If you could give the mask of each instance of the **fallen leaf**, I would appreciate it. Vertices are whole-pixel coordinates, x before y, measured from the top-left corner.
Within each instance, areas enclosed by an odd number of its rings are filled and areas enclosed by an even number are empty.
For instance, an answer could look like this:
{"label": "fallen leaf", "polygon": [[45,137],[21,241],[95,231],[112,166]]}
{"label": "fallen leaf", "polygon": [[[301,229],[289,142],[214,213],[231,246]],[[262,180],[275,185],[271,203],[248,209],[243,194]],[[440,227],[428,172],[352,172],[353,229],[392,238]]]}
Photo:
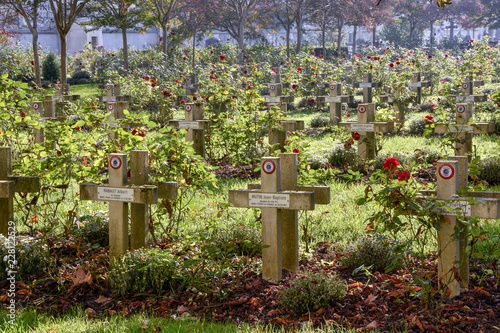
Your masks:
{"label": "fallen leaf", "polygon": [[96,299],[95,302],[101,304],[105,305],[106,304],[112,301],[112,298],[108,298],[102,295],[100,295],[99,298]]}
{"label": "fallen leaf", "polygon": [[85,312],[88,316],[89,317],[94,317],[96,316],[96,312],[95,310],[91,308],[87,308],[85,311]]}
{"label": "fallen leaf", "polygon": [[91,283],[91,278],[92,278],[91,274],[87,274],[80,266],[78,266],[76,272],[75,277],[71,277],[74,286],[84,283]]}
{"label": "fallen leaf", "polygon": [[276,309],[269,311],[267,315],[268,316],[272,316],[280,313],[281,312],[277,309]]}
{"label": "fallen leaf", "polygon": [[161,331],[162,330],[160,326],[157,325],[153,327],[153,331]]}
{"label": "fallen leaf", "polygon": [[370,294],[364,302],[366,304],[373,304],[373,303],[378,297],[379,296],[374,296],[374,295],[370,293]]}
{"label": "fallen leaf", "polygon": [[188,308],[183,305],[180,305],[177,309],[176,311],[182,314],[183,313],[189,310],[188,309]]}
{"label": "fallen leaf", "polygon": [[373,321],[365,327],[368,329],[374,329],[378,327],[377,324],[377,323],[375,320]]}

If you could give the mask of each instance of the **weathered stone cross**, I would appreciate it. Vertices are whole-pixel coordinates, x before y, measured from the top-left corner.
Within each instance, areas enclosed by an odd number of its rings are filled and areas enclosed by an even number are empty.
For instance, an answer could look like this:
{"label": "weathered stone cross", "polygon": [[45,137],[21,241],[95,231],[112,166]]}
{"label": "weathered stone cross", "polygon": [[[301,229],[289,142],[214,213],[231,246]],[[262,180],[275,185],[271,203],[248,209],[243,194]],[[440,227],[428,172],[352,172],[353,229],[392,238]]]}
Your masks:
{"label": "weathered stone cross", "polygon": [[[450,157],[446,160],[437,161],[437,191],[420,191],[424,199],[434,195],[438,201],[451,200],[448,206],[454,209],[460,209],[465,218],[476,216],[483,219],[500,219],[500,192],[475,192],[461,193],[467,186],[468,172],[466,156]],[[442,212],[446,220],[440,223],[437,231],[438,235],[438,281],[448,287],[450,292],[449,297],[459,296],[462,288],[467,288],[469,283],[469,269],[468,256],[466,250],[468,243],[466,231],[467,226],[459,221],[455,211],[451,213],[442,208]],[[455,271],[457,271],[460,281],[456,278]]]}
{"label": "weathered stone cross", "polygon": [[8,221],[14,221],[14,217],[13,200],[15,193],[36,193],[40,191],[39,177],[32,177],[12,176],[12,152],[10,147],[0,147],[0,233],[6,237],[8,237]]}
{"label": "weathered stone cross", "polygon": [[[140,186],[127,186],[127,154],[109,154],[109,184],[95,185],[97,184],[84,183],[80,184],[80,200],[105,201],[109,201],[109,238],[110,254],[113,256],[121,256],[127,251],[129,246],[128,231],[128,203],[141,204],[145,205],[157,203],[158,197],[158,187],[144,184]],[[141,215],[132,228],[137,234],[131,233],[132,242],[135,247],[145,243],[147,235],[143,220]],[[140,178],[140,170],[130,172],[136,174],[134,177]]]}
{"label": "weathered stone cross", "polygon": [[360,136],[358,143],[358,161],[363,164],[365,160],[375,159],[375,133],[387,133],[392,132],[394,126],[392,122],[375,122],[375,114],[373,102],[368,104],[358,104],[358,122],[341,122],[340,126],[346,127],[347,130],[351,132],[357,132]]}
{"label": "weathered stone cross", "polygon": [[121,88],[120,84],[107,84],[106,86],[105,84],[106,95],[104,96],[99,96],[99,100],[102,102],[130,102],[130,99],[131,100],[129,95],[121,95]]}
{"label": "weathered stone cross", "polygon": [[292,272],[298,272],[298,217],[297,210],[314,210],[316,204],[328,204],[330,200],[330,191],[328,186],[297,186],[297,155],[292,153],[281,153],[279,157],[263,157],[261,164],[261,184],[252,184],[248,190],[229,190],[229,202],[236,207],[247,208],[262,208],[262,245],[264,246],[262,256],[262,275],[263,279],[276,283],[282,279],[282,268]]}
{"label": "weathered stone cross", "polygon": [[[271,83],[267,85],[269,86],[270,96],[265,96],[266,103],[268,103],[268,109],[279,108],[283,116],[287,116],[287,103],[293,102],[294,98],[293,96],[282,96],[282,87],[281,78],[279,72],[271,75]],[[282,152],[285,151],[285,144],[287,137],[287,132],[290,131],[304,130],[304,121],[300,120],[279,120],[280,128],[278,129],[274,128],[270,129],[269,136],[269,142],[272,150],[280,149]]]}
{"label": "weathered stone cross", "polygon": [[383,86],[381,82],[372,82],[372,74],[370,73],[364,73],[363,76],[363,82],[355,82],[353,83],[353,87],[358,88],[363,88],[363,103],[372,103],[373,101],[373,88],[379,87]]}
{"label": "weathered stone cross", "polygon": [[181,129],[186,129],[187,131],[185,137],[186,142],[193,142],[193,147],[195,154],[205,158],[205,130],[210,128],[211,121],[204,119],[204,102],[198,102],[196,103],[187,103],[184,105],[185,115],[185,119],[181,120],[178,119],[170,120],[169,124],[172,128]]}
{"label": "weathered stone cross", "polygon": [[412,81],[409,85],[410,88],[417,93],[415,99],[415,103],[417,104],[421,104],[422,96],[422,87],[430,87],[432,82],[428,81],[421,81],[421,72],[415,72],[414,74],[413,72],[413,77]]}
{"label": "weathered stone cross", "polygon": [[329,96],[324,96],[324,102],[329,103],[330,109],[330,123],[334,125],[338,126],[342,120],[342,103],[351,103],[354,99],[354,95],[342,95],[342,83],[330,83],[329,88]]}

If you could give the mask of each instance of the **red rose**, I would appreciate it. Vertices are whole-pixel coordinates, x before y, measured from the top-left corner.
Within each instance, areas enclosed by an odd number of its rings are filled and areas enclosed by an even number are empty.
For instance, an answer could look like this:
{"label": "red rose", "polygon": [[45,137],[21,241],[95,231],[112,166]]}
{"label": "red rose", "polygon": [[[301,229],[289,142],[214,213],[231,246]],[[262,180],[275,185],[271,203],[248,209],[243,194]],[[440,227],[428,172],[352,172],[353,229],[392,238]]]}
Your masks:
{"label": "red rose", "polygon": [[324,55],[322,53],[320,56],[321,59],[324,59]]}
{"label": "red rose", "polygon": [[187,58],[185,57],[181,58],[184,60],[187,60]]}
{"label": "red rose", "polygon": [[75,127],[75,131],[76,129],[77,131],[81,129],[81,128],[82,127],[79,126]]}
{"label": "red rose", "polygon": [[25,113],[27,112],[22,111],[20,112],[20,116],[24,118],[24,116],[25,118],[27,114]]}
{"label": "red rose", "polygon": [[425,119],[432,121],[433,120],[433,116],[429,115],[427,115],[426,114]]}
{"label": "red rose", "polygon": [[432,106],[432,109],[438,108],[437,107],[434,103]]}
{"label": "red rose", "polygon": [[388,170],[390,171],[394,170],[398,165],[399,167],[399,163],[395,157],[390,157],[388,158],[387,158],[383,165],[383,168]]}
{"label": "red rose", "polygon": [[34,65],[35,65],[35,63],[32,59],[31,64]]}
{"label": "red rose", "polygon": [[312,51],[312,55],[316,55],[316,52],[314,51]]}
{"label": "red rose", "polygon": [[62,153],[59,149],[56,153],[57,155],[61,155]]}
{"label": "red rose", "polygon": [[297,85],[296,84],[292,84],[292,89],[297,89]]}
{"label": "red rose", "polygon": [[252,89],[251,85],[247,85],[247,90],[251,90]]}
{"label": "red rose", "polygon": [[357,141],[360,140],[361,137],[359,133],[355,132],[352,134],[352,138]]}
{"label": "red rose", "polygon": [[197,97],[195,96],[193,96],[193,101],[197,101]]}
{"label": "red rose", "polygon": [[303,70],[301,69],[303,68],[299,67],[298,66],[297,71],[301,72]]}
{"label": "red rose", "polygon": [[348,118],[352,116],[351,115],[350,113],[346,113],[348,114],[346,115]]}
{"label": "red rose", "polygon": [[407,180],[409,180],[411,176],[409,172],[407,171],[401,171],[399,175],[398,174],[398,179],[399,181],[403,181],[403,180],[407,182],[409,181]]}
{"label": "red rose", "polygon": [[391,63],[390,62],[389,67],[393,68],[395,66],[393,65],[395,64]]}
{"label": "red rose", "polygon": [[224,61],[225,59],[225,55],[220,55],[220,58],[219,56],[220,60]]}
{"label": "red rose", "polygon": [[432,56],[430,55],[429,54],[428,59],[432,59]]}
{"label": "red rose", "polygon": [[294,150],[293,148],[293,153],[298,153],[301,151],[299,149],[295,148]]}
{"label": "red rose", "polygon": [[148,76],[144,76],[143,79],[147,81],[151,80],[150,79],[150,77]]}
{"label": "red rose", "polygon": [[246,74],[247,74],[247,70],[244,70],[243,73]]}

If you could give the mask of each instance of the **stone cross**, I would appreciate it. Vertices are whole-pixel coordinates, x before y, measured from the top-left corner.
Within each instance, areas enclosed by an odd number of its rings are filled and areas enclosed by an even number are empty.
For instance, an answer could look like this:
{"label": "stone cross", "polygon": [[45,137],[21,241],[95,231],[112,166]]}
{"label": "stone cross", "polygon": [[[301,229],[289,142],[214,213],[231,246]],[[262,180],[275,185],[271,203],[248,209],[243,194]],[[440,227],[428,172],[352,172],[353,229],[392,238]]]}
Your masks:
{"label": "stone cross", "polygon": [[70,85],[68,84],[56,84],[54,87],[54,96],[52,99],[61,101],[62,100],[69,101],[73,101],[80,100],[80,95],[71,95],[70,90]]}
{"label": "stone cross", "polygon": [[324,102],[329,103],[330,107],[330,123],[334,125],[338,126],[342,120],[342,103],[351,103],[355,98],[351,95],[342,95],[342,83],[329,83],[329,96],[324,96]]}
{"label": "stone cross", "polygon": [[368,104],[358,104],[358,122],[341,122],[340,126],[346,127],[347,130],[351,132],[356,132],[360,135],[360,139],[358,141],[358,161],[363,162],[367,160],[375,158],[375,133],[387,133],[392,132],[394,126],[392,122],[375,122],[375,115],[374,106],[373,102]]}
{"label": "stone cross", "polygon": [[185,89],[186,96],[190,98],[194,95],[201,86],[198,82],[197,84],[197,78],[196,74],[192,74],[185,77],[185,84],[181,87]]}
{"label": "stone cross", "polygon": [[[39,101],[33,101],[31,105],[34,112],[40,114],[41,118],[41,121],[44,125],[48,121],[53,121],[51,122],[60,121],[64,121],[68,118],[60,114],[56,115],[54,108],[54,103],[46,100],[45,102]],[[44,128],[35,128],[34,131],[35,143],[44,144],[45,140],[44,135]],[[51,145],[51,149],[57,148],[54,140]]]}
{"label": "stone cross", "polygon": [[421,72],[415,72],[414,74],[413,72],[413,77],[412,81],[409,85],[410,88],[417,93],[416,97],[415,98],[415,103],[417,104],[421,104],[422,96],[422,87],[430,87],[432,82],[428,81],[421,81]]}
{"label": "stone cross", "polygon": [[400,126],[403,126],[405,121],[405,114],[404,107],[401,102],[396,102],[393,97],[399,97],[401,92],[399,89],[395,89],[395,90],[391,97],[391,90],[389,87],[388,90],[387,95],[384,95],[380,96],[380,101],[386,103],[393,103],[393,105],[392,110],[393,108],[395,122]]}
{"label": "stone cross", "polygon": [[[457,104],[455,111],[456,124],[444,124],[440,123],[436,124],[434,129],[435,133],[452,133],[456,135],[455,150],[455,154],[459,156],[464,156],[466,154],[472,154],[472,140],[473,134],[486,134],[494,131],[494,126],[493,122],[476,122],[469,125],[471,119],[473,114],[473,104],[471,103]],[[469,159],[472,157],[469,155]]]}
{"label": "stone cross", "polygon": [[[272,150],[280,149],[283,153],[288,131],[304,130],[304,121],[298,120],[279,120],[279,129],[275,128],[270,129],[269,136],[269,143]],[[270,96],[265,96],[265,100],[268,105],[268,109],[279,108],[283,116],[287,116],[287,103],[293,102],[294,98],[293,96],[282,96],[282,90],[283,86],[282,83],[272,83],[268,84]],[[271,82],[281,82],[279,73],[271,74]]]}
{"label": "stone cross", "polygon": [[[127,101],[119,101],[115,102],[107,102],[106,107],[106,111],[111,113],[107,117],[107,123],[110,127],[114,128],[118,128],[118,121],[122,120],[122,119],[126,118],[124,111],[129,109],[129,105]],[[110,130],[108,133],[110,140],[116,140],[115,132]],[[122,124],[121,127],[125,129],[130,128],[131,124]]]}
{"label": "stone cross", "polygon": [[99,97],[99,101],[104,102],[130,102],[131,99],[129,95],[121,95],[121,85],[119,84],[106,84],[104,88],[105,88],[106,94],[105,96],[97,96]]}
{"label": "stone cross", "polygon": [[14,208],[13,201],[15,193],[36,193],[40,191],[40,183],[38,177],[34,177],[12,176],[12,152],[10,147],[0,147],[0,233],[6,237],[8,237],[8,224],[10,221],[14,221]]}
{"label": "stone cross", "polygon": [[315,210],[316,194],[321,204],[329,203],[329,187],[297,186],[297,155],[293,154],[280,154],[280,157],[263,157],[261,163],[261,186],[256,185],[250,186],[259,189],[235,190],[229,190],[229,203],[241,208],[262,208],[262,245],[267,246],[262,249],[262,278],[277,284],[282,278],[282,268],[295,272],[298,272],[298,217],[297,210]]}
{"label": "stone cross", "polygon": [[[109,154],[109,183],[100,185],[87,183],[80,184],[80,200],[105,201],[109,201],[109,234],[110,254],[113,256],[121,256],[129,249],[128,230],[128,203],[143,204],[147,205],[157,203],[158,199],[158,188],[155,186],[141,185],[143,186],[127,186],[127,154]],[[140,220],[134,226],[134,230],[139,230],[138,235],[131,234],[132,244],[143,244],[145,241],[145,228]],[[139,239],[135,240],[136,236]]]}
{"label": "stone cross", "polygon": [[193,147],[195,154],[205,158],[205,130],[210,128],[211,121],[204,119],[204,102],[197,102],[195,103],[187,103],[184,105],[185,115],[185,119],[182,120],[176,119],[168,121],[170,126],[177,129],[186,129],[187,131],[185,137],[186,142],[193,142]]}
{"label": "stone cross", "polygon": [[[129,184],[135,186],[156,186],[158,189],[158,198],[172,200],[176,199],[177,195],[178,184],[175,182],[165,182],[149,181],[149,168],[148,151],[134,150],[130,152],[130,177]],[[130,208],[131,224],[130,222],[131,232],[130,246],[131,250],[147,247],[148,243],[149,228],[148,205],[143,203],[131,203]]]}
{"label": "stone cross", "polygon": [[363,88],[363,103],[372,103],[373,101],[373,88],[379,87],[383,86],[381,82],[372,82],[372,74],[370,73],[364,73],[363,76],[363,82],[355,82],[353,83],[353,87],[358,88]]}
{"label": "stone cross", "polygon": [[[467,166],[467,157],[462,156],[458,157],[450,157],[446,160],[437,161],[437,191],[420,191],[424,199],[429,196],[434,196],[439,201],[450,200],[449,206],[454,209],[460,209],[465,218],[476,216],[483,219],[500,219],[500,192],[488,192],[472,191],[465,194],[461,192],[467,188],[468,171]],[[441,213],[445,216],[445,221],[439,223],[438,231],[438,280],[449,288],[449,297],[459,296],[462,288],[467,288],[469,283],[469,266],[466,248],[468,244],[466,233],[467,226],[459,221],[455,211],[451,213],[444,209],[440,208]],[[471,204],[470,198],[481,200]],[[455,271],[457,271],[461,281],[456,278]],[[460,230],[456,238],[456,230]]]}

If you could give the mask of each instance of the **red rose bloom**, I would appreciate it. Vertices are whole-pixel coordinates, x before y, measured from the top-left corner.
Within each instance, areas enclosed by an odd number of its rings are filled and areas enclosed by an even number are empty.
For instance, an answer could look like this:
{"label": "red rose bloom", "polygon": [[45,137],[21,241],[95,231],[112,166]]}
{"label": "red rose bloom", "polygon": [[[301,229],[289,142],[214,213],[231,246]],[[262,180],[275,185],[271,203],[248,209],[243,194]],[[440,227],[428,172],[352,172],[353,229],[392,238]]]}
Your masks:
{"label": "red rose bloom", "polygon": [[27,114],[23,111],[21,111],[20,114],[21,117],[26,117]]}
{"label": "red rose bloom", "polygon": [[395,64],[391,63],[388,65],[392,68],[395,66],[393,65]]}
{"label": "red rose bloom", "polygon": [[297,85],[296,84],[292,84],[292,89],[297,89]]}
{"label": "red rose bloom", "polygon": [[346,113],[348,114],[346,115],[348,118],[352,116],[351,115],[350,113]]}
{"label": "red rose bloom", "polygon": [[303,68],[299,67],[298,66],[297,71],[301,72],[303,70],[301,69]]}
{"label": "red rose bloom", "polygon": [[398,165],[399,167],[399,163],[395,157],[390,157],[384,162],[383,167],[383,168],[388,170],[390,171],[394,170]]}
{"label": "red rose bloom", "polygon": [[427,119],[431,121],[433,120],[433,116],[429,115],[427,115],[426,114],[425,119]]}
{"label": "red rose bloom", "polygon": [[225,59],[225,55],[220,55],[220,58],[223,62]]}
{"label": "red rose bloom", "polygon": [[357,141],[360,140],[361,137],[359,133],[355,132],[352,134],[352,138]]}
{"label": "red rose bloom", "polygon": [[411,176],[409,172],[407,171],[401,171],[399,175],[398,174],[398,179],[399,181],[403,181],[403,180],[407,182],[409,181],[407,180],[409,180]]}
{"label": "red rose bloom", "polygon": [[295,148],[294,150],[293,148],[293,153],[298,153],[301,151],[299,149]]}

